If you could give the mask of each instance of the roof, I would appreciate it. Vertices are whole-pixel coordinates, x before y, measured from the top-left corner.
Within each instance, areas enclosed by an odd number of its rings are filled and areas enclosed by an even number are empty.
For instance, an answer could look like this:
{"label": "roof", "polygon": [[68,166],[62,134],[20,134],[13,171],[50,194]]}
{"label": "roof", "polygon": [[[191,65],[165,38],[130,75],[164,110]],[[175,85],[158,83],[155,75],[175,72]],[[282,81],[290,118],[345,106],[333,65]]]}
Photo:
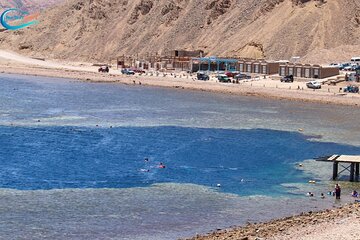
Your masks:
{"label": "roof", "polygon": [[316,161],[333,162],[338,162],[355,163],[360,163],[360,156],[358,155],[330,155],[332,156],[328,156],[320,157],[315,159]]}
{"label": "roof", "polygon": [[239,61],[236,59],[227,59],[223,58],[209,57],[203,57],[201,58],[191,58],[194,60],[202,61],[213,62],[217,62],[221,63],[219,62],[228,63],[236,63]]}

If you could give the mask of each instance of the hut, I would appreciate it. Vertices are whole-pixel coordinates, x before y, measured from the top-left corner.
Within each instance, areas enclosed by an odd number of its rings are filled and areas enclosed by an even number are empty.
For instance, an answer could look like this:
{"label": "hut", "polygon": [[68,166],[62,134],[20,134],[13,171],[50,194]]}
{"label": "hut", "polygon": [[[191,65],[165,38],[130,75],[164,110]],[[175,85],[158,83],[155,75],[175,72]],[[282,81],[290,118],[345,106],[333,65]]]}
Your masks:
{"label": "hut", "polygon": [[317,78],[321,79],[339,75],[339,69],[335,67],[324,67],[319,65],[301,64],[294,64],[286,63],[284,64],[280,64],[279,69],[279,74],[280,76],[293,75],[294,77],[303,78]]}

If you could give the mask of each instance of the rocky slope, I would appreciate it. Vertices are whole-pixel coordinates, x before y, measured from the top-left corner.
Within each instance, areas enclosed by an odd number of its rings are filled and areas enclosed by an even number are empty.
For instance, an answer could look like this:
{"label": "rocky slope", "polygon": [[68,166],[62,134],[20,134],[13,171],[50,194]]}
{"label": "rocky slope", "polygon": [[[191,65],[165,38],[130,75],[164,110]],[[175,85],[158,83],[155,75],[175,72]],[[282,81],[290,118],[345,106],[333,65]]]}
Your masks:
{"label": "rocky slope", "polygon": [[355,55],[360,55],[360,3],[356,0],[131,0],[68,0],[63,5],[55,7],[42,14],[39,25],[15,32],[4,31],[0,33],[0,45],[26,54],[55,58],[65,58],[73,60],[107,60],[124,54],[128,55],[162,53],[172,49],[201,49],[211,55],[250,57],[273,59],[288,59],[293,56],[301,56],[303,62],[323,63],[329,61],[346,60]]}

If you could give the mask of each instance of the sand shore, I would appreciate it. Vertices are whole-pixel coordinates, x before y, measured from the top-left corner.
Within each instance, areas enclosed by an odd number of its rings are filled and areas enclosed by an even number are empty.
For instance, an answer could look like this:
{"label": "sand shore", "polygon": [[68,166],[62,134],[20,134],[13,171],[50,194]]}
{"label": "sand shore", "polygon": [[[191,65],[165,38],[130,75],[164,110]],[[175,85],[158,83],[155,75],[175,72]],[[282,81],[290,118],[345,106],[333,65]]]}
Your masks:
{"label": "sand shore", "polygon": [[343,93],[340,88],[346,86],[346,82],[336,86],[323,85],[322,89],[316,90],[308,89],[305,82],[301,81],[296,81],[293,83],[281,83],[278,78],[270,76],[253,79],[239,84],[227,83],[219,83],[214,78],[210,81],[203,81],[195,80],[195,76],[183,73],[172,74],[168,73],[149,73],[141,75],[130,76],[122,75],[119,70],[111,69],[110,74],[98,73],[97,71],[98,67],[91,66],[91,64],[85,63],[60,62],[56,61],[43,61],[29,58],[0,50],[0,71],[3,73],[33,75],[76,79],[91,82],[107,82],[131,85],[151,86],[211,92],[236,95],[251,96],[274,99],[331,104],[356,106],[360,106],[360,94],[348,93]]}
{"label": "sand shore", "polygon": [[360,239],[360,204],[351,204],[338,208],[317,212],[310,212],[301,214],[297,216],[293,216],[271,221],[266,223],[250,224],[243,227],[216,231],[205,236],[196,236],[187,240],[258,240],[262,239],[277,240],[301,240],[305,239],[312,240],[353,240]]}

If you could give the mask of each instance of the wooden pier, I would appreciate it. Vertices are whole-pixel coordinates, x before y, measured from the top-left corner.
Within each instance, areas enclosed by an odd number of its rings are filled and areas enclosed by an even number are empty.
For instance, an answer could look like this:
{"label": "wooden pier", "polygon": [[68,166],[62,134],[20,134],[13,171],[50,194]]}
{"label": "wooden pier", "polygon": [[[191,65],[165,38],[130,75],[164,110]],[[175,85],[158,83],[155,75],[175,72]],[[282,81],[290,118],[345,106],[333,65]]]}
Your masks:
{"label": "wooden pier", "polygon": [[[341,173],[345,171],[349,171],[350,173],[350,182],[359,181],[359,176],[360,168],[359,170],[360,162],[360,156],[352,155],[332,155],[330,156],[320,157],[315,159],[316,161],[331,162],[333,163],[333,174],[332,179],[334,180],[338,179],[338,177]],[[343,167],[343,168],[339,173],[339,166]]]}

